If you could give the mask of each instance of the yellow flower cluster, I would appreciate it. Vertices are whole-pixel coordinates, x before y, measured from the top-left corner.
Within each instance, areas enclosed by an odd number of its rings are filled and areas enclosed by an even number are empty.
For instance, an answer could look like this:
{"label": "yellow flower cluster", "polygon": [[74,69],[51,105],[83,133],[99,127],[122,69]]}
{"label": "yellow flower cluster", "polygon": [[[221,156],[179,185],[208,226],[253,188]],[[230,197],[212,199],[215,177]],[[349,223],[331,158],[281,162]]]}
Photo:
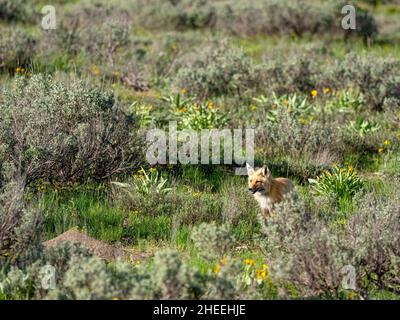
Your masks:
{"label": "yellow flower cluster", "polygon": [[262,269],[257,269],[256,272],[256,278],[259,280],[264,280],[268,277],[269,273],[269,270],[268,265],[264,264],[262,265]]}
{"label": "yellow flower cluster", "polygon": [[255,261],[252,259],[245,259],[244,262],[246,265],[254,266],[255,265]]}
{"label": "yellow flower cluster", "polygon": [[218,262],[214,269],[214,273],[219,273],[221,269],[221,266],[225,266],[227,264],[228,258],[229,257],[225,256],[220,260],[219,264]]}
{"label": "yellow flower cluster", "polygon": [[[336,163],[334,166],[334,173],[337,169],[340,173],[344,173],[348,175],[352,174],[354,171],[354,167],[351,165],[350,165],[343,167],[339,167]],[[325,177],[330,177],[332,176],[332,172],[328,170],[326,170],[323,175],[327,176]]]}
{"label": "yellow flower cluster", "polygon": [[[314,98],[318,95],[318,91],[315,89],[313,89],[310,93],[312,98]],[[331,91],[331,89],[329,88],[323,88],[322,92],[325,94],[329,94]]]}
{"label": "yellow flower cluster", "polygon": [[268,277],[269,273],[269,269],[267,264],[262,264],[261,268],[257,268],[256,266],[256,262],[252,259],[245,259],[243,263],[249,266],[255,268],[255,276],[257,280],[264,280]]}
{"label": "yellow flower cluster", "polygon": [[389,140],[384,140],[382,145],[383,146],[378,149],[378,153],[380,154],[384,153],[385,150],[391,145],[391,141]]}
{"label": "yellow flower cluster", "polygon": [[17,67],[15,71],[17,73],[24,73],[25,71],[25,69],[21,67]]}
{"label": "yellow flower cluster", "polygon": [[318,91],[314,89],[314,90],[311,91],[311,95],[314,99],[318,94]]}

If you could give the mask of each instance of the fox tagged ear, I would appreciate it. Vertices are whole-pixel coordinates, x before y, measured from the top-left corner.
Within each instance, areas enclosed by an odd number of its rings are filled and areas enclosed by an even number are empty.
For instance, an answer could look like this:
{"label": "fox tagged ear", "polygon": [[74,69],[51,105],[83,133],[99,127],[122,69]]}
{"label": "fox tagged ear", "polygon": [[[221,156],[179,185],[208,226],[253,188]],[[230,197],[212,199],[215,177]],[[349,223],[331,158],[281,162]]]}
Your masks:
{"label": "fox tagged ear", "polygon": [[254,173],[254,168],[252,168],[247,162],[246,165],[248,176],[253,175]]}

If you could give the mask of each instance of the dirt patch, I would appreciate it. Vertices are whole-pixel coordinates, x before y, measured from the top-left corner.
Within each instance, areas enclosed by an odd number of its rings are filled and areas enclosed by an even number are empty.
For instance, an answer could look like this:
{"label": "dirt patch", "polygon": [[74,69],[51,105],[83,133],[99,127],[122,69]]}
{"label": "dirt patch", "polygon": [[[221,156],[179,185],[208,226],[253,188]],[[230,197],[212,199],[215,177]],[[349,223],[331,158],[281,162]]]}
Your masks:
{"label": "dirt patch", "polygon": [[116,246],[110,245],[104,242],[91,237],[82,232],[78,231],[75,227],[50,240],[43,242],[43,245],[47,248],[54,247],[63,242],[79,243],[82,247],[86,248],[89,252],[98,257],[102,259],[109,260],[123,259],[128,260],[135,261],[142,260],[150,256],[149,253],[132,250],[130,249],[120,248]]}

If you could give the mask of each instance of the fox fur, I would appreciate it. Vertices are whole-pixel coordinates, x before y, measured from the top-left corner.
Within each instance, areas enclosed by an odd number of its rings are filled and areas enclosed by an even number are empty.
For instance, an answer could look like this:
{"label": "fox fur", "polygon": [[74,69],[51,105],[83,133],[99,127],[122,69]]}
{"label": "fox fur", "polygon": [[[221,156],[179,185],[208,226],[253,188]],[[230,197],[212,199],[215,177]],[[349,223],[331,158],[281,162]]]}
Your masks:
{"label": "fox fur", "polygon": [[256,170],[248,164],[246,164],[247,171],[248,175],[248,190],[251,192],[263,211],[265,217],[269,217],[273,212],[275,205],[283,200],[284,196],[294,190],[294,185],[290,179],[284,178],[273,178],[271,173],[269,169],[265,166]]}

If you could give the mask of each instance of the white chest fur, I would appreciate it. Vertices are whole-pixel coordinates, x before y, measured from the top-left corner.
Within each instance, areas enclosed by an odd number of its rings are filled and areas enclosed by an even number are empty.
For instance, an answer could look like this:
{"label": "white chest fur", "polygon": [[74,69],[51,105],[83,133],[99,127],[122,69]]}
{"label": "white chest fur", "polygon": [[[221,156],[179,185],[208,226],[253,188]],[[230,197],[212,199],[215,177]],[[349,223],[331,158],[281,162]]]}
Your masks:
{"label": "white chest fur", "polygon": [[274,207],[273,206],[271,199],[267,196],[266,195],[259,192],[258,192],[254,194],[254,196],[256,200],[259,204],[262,209],[266,209],[270,210]]}

